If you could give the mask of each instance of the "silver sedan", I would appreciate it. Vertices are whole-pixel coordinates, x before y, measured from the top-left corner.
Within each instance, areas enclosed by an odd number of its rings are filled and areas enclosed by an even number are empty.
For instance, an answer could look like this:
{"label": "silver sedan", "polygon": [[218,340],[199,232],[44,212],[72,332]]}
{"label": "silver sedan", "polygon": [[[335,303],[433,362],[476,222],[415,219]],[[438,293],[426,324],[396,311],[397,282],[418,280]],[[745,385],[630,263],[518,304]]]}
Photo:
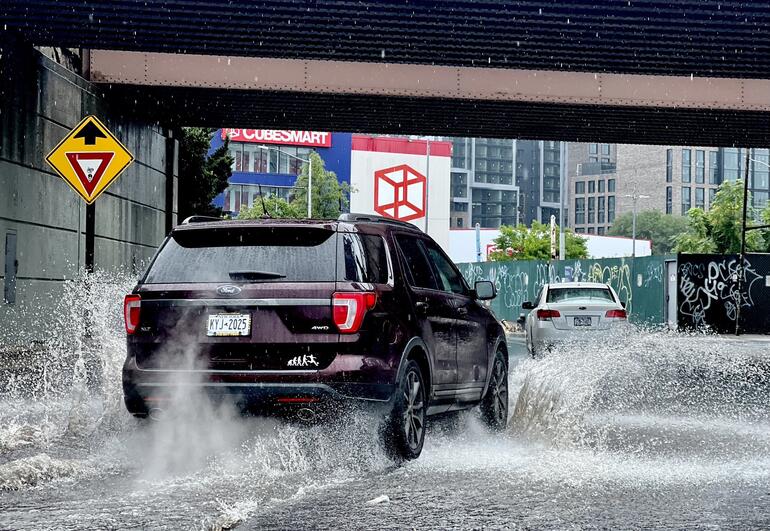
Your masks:
{"label": "silver sedan", "polygon": [[522,304],[522,309],[529,312],[524,320],[527,348],[533,356],[558,344],[594,336],[596,332],[607,332],[627,325],[627,313],[623,304],[612,287],[601,283],[555,283],[544,285],[533,302],[528,301]]}

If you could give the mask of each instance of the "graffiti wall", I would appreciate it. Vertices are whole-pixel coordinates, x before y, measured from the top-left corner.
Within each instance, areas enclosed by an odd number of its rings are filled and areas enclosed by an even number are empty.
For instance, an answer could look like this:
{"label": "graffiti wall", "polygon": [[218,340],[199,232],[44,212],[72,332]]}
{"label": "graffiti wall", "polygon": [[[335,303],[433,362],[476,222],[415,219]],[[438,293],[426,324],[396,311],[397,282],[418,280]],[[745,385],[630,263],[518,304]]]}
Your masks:
{"label": "graffiti wall", "polygon": [[681,329],[710,330],[721,333],[734,333],[736,329],[736,322],[739,318],[742,333],[766,333],[770,328],[770,289],[768,282],[770,271],[770,256],[751,254],[745,257],[742,265],[739,255],[679,255],[677,270],[678,312],[678,324]]}
{"label": "graffiti wall", "polygon": [[664,323],[665,288],[664,257],[653,256],[637,258],[635,262],[630,259],[618,258],[594,260],[570,260],[549,262],[537,261],[519,261],[460,264],[461,270],[471,285],[477,280],[491,280],[497,287],[498,297],[492,301],[492,307],[501,319],[516,321],[521,314],[521,303],[533,300],[544,283],[563,282],[601,282],[610,284],[625,303],[632,321],[654,325]]}

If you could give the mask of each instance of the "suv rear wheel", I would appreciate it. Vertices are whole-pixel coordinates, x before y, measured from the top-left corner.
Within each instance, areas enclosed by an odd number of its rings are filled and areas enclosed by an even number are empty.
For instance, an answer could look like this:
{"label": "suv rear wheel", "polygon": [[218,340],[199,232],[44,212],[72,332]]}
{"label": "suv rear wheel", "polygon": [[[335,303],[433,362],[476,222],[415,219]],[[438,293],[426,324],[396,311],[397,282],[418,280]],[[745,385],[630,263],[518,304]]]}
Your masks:
{"label": "suv rear wheel", "polygon": [[508,415],[508,374],[506,361],[502,351],[498,350],[496,354],[489,386],[480,406],[482,420],[488,427],[494,431],[501,431],[505,429],[507,425]]}
{"label": "suv rear wheel", "polygon": [[424,380],[419,366],[415,360],[409,360],[395,397],[394,406],[384,426],[383,441],[386,450],[395,460],[411,460],[419,457],[423,446],[425,434],[426,400]]}

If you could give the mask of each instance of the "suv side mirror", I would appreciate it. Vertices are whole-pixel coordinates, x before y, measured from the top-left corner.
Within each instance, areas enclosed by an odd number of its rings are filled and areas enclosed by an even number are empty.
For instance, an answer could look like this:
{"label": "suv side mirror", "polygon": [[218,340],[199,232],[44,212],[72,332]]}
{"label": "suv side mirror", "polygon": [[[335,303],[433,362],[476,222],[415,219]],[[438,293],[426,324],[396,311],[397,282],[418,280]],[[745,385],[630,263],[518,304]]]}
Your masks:
{"label": "suv side mirror", "polygon": [[522,303],[521,308],[524,310],[530,310],[534,309],[534,304],[530,301],[526,301]]}
{"label": "suv side mirror", "polygon": [[477,281],[474,286],[475,298],[479,300],[490,300],[496,298],[496,289],[493,283],[489,281]]}

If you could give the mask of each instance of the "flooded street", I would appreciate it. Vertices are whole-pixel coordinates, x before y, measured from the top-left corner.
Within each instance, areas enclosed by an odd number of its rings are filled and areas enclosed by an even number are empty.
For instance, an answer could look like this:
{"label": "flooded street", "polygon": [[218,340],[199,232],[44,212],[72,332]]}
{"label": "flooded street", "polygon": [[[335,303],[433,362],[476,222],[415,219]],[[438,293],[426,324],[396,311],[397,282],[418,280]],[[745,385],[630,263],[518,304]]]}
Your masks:
{"label": "flooded street", "polygon": [[[770,524],[770,381],[765,342],[639,331],[613,344],[573,345],[534,361],[528,357],[522,337],[510,336],[511,427],[501,436],[486,432],[472,414],[432,423],[421,458],[396,467],[376,445],[376,425],[370,417],[354,415],[331,426],[298,426],[269,419],[243,418],[229,409],[193,399],[162,422],[141,422],[127,415],[120,400],[120,368],[124,351],[119,299],[125,288],[121,279],[102,279],[86,303],[81,286],[74,282],[60,306],[72,317],[50,331],[53,337],[39,371],[28,370],[25,377],[4,372],[0,430],[0,529],[251,528],[299,529],[420,528],[767,528]],[[81,328],[71,325],[86,307],[105,318],[92,326],[103,378],[89,385],[88,357]]]}

